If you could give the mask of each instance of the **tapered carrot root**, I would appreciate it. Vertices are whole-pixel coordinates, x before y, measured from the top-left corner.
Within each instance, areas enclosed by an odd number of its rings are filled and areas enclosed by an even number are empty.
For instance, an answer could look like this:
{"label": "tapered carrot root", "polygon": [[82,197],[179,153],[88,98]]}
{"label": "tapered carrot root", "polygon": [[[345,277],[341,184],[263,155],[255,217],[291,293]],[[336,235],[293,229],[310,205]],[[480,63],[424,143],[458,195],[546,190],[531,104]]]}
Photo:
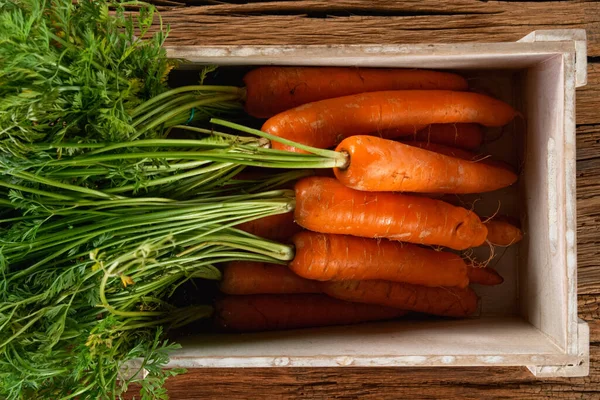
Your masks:
{"label": "tapered carrot root", "polygon": [[226,296],[218,300],[215,305],[216,314],[215,321],[216,326],[222,330],[243,332],[279,330],[352,324],[373,321],[393,319],[405,315],[405,311],[394,308],[374,305],[348,302],[317,294],[293,294],[289,295],[264,295]]}
{"label": "tapered carrot root", "polygon": [[502,276],[498,272],[491,268],[487,267],[480,267],[469,265],[468,268],[468,274],[470,283],[491,286],[502,284],[504,280]]}
{"label": "tapered carrot root", "polygon": [[[487,126],[502,126],[511,121],[517,113],[512,107],[505,103],[487,96],[475,93],[437,90],[403,90],[374,92],[334,98],[306,104],[278,114],[266,121],[262,128],[265,132],[300,143],[320,148],[330,148],[351,135],[367,135],[404,126],[425,125],[436,123],[477,123]],[[296,148],[272,141],[273,148],[291,151],[304,152]]]}
{"label": "tapered carrot root", "polygon": [[424,70],[398,69],[383,69],[328,67],[260,67],[247,73],[244,77],[247,92],[245,109],[248,114],[258,118],[267,118],[284,111],[300,105],[326,99],[367,92],[390,90],[427,89],[466,90],[468,86],[466,80],[460,76],[452,73]]}
{"label": "tapered carrot root", "polygon": [[509,246],[517,243],[521,241],[523,237],[522,231],[516,226],[507,222],[499,220],[492,220],[485,222],[488,231],[487,240],[490,243],[497,246]]}
{"label": "tapered carrot root", "polygon": [[413,138],[417,136],[419,131],[423,129],[427,125],[402,125],[404,126],[399,126],[393,129],[380,130],[371,134],[371,135],[386,139],[394,139],[404,137],[409,138]]}
{"label": "tapered carrot root", "polygon": [[308,279],[324,281],[363,280],[384,280],[436,287],[441,286],[449,286],[466,287],[469,282],[466,264],[461,257],[453,253],[432,250],[413,245],[381,239],[369,239],[351,236],[326,234],[304,231],[292,237],[296,252],[294,259],[290,264],[290,268],[298,275]]}
{"label": "tapered carrot root", "polygon": [[459,123],[455,124],[432,124],[418,131],[413,140],[444,145],[467,150],[473,150],[478,148],[483,143],[483,133],[480,125],[471,123]]}
{"label": "tapered carrot root", "polygon": [[516,181],[517,175],[512,171],[482,162],[473,162],[441,154],[405,144],[372,136],[359,135],[345,138],[335,150],[349,154],[350,162],[346,169],[335,168],[334,172],[339,181],[349,187],[364,191],[392,191],[465,194],[487,192],[510,186]]}
{"label": "tapered carrot root", "polygon": [[478,157],[483,157],[467,150],[452,147],[435,143],[423,141],[403,141],[403,143],[412,146],[452,157],[473,161],[478,159]]}
{"label": "tapered carrot root", "polygon": [[322,286],[325,293],[330,296],[342,300],[393,307],[405,310],[441,316],[456,317],[465,317],[473,314],[477,310],[478,298],[474,291],[470,288],[451,288],[439,287],[435,288],[385,281],[344,281],[340,282],[325,282]]}
{"label": "tapered carrot root", "polygon": [[284,242],[289,240],[293,235],[301,231],[303,228],[294,222],[294,212],[288,212],[290,213],[277,214],[262,218],[243,223],[237,226],[237,228],[246,232],[271,240]]}
{"label": "tapered carrot root", "polygon": [[483,244],[487,236],[487,229],[476,214],[460,207],[456,207],[441,201],[427,198],[393,193],[363,192],[346,187],[335,179],[324,177],[309,177],[299,180],[295,186],[296,200],[295,219],[297,223],[307,229],[324,233],[343,234],[371,238],[384,238],[419,244],[443,246],[458,250],[462,250]]}
{"label": "tapered carrot root", "polygon": [[483,154],[478,154],[462,149],[435,143],[420,141],[404,141],[405,144],[423,149],[448,156],[462,159],[477,163],[482,163],[497,167],[514,173],[514,168],[508,164],[491,158],[490,156]]}
{"label": "tapered carrot root", "polygon": [[318,282],[302,278],[295,274],[286,266],[257,262],[240,261],[238,262],[230,262],[224,267],[222,280],[220,286],[221,292],[232,295],[269,294],[319,293],[321,292]]}

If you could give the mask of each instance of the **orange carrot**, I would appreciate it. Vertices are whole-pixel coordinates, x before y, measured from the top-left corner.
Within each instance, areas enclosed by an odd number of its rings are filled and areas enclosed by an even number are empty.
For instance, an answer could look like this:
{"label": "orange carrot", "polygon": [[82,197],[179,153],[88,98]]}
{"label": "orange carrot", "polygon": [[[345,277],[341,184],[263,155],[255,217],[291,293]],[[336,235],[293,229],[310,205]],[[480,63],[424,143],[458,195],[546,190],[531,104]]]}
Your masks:
{"label": "orange carrot", "polygon": [[302,278],[293,273],[290,269],[285,266],[273,264],[257,262],[240,261],[238,262],[230,262],[224,267],[222,280],[220,286],[221,292],[232,295],[267,294],[317,293],[321,292],[318,282]]}
{"label": "orange carrot", "polygon": [[433,250],[413,245],[381,239],[371,239],[342,235],[334,235],[303,231],[293,237],[296,253],[290,267],[294,273],[304,278],[322,281],[367,280],[384,280],[436,287],[443,286],[454,287],[466,287],[469,282],[466,264],[461,257],[453,253]]}
{"label": "orange carrot", "polygon": [[278,330],[353,324],[362,322],[393,319],[406,314],[406,312],[395,308],[342,301],[321,294],[292,294],[290,295],[256,295],[226,296],[218,300],[215,305],[216,315],[215,320],[216,326],[222,330],[244,332]]}
{"label": "orange carrot", "polygon": [[465,317],[474,313],[477,309],[478,299],[474,291],[470,288],[450,288],[440,287],[434,288],[387,281],[343,281],[339,282],[327,282],[322,285],[324,292],[328,295],[342,300],[393,307],[401,309],[440,316],[459,317]]}
{"label": "orange carrot", "polygon": [[237,225],[237,228],[246,232],[271,240],[284,242],[289,240],[293,235],[301,231],[303,229],[294,222],[294,212],[288,212],[290,213],[277,214],[257,219]]}
{"label": "orange carrot", "polygon": [[488,220],[485,224],[488,230],[487,241],[496,246],[509,246],[522,240],[523,234],[521,230],[517,226],[501,220]]}
{"label": "orange carrot", "polygon": [[459,158],[467,160],[473,161],[486,157],[483,155],[479,155],[463,149],[453,147],[430,142],[422,141],[403,141],[403,143],[412,146],[420,148],[426,150],[431,151],[452,157]]}
{"label": "orange carrot", "polygon": [[349,187],[364,191],[392,191],[446,193],[478,193],[492,191],[509,186],[516,181],[517,175],[510,170],[486,163],[474,162],[444,155],[405,144],[371,136],[360,135],[346,138],[337,146],[336,151],[348,154],[350,162],[345,169],[335,168],[334,172],[339,181]]}
{"label": "orange carrot", "polygon": [[472,161],[472,162],[483,163],[514,172],[514,168],[508,164],[491,158],[489,155],[482,154],[478,154],[462,149],[435,143],[420,141],[403,141],[405,144],[448,156],[462,159]]}
{"label": "orange carrot", "polygon": [[[365,135],[411,125],[427,125],[435,123],[477,123],[487,126],[502,126],[511,121],[516,115],[516,111],[506,103],[478,93],[437,90],[403,90],[374,92],[334,98],[306,104],[283,112],[267,120],[261,128],[265,132],[303,144],[319,148],[331,148],[350,135]],[[273,141],[272,148],[291,151],[304,152],[296,148]]]}
{"label": "orange carrot", "polygon": [[434,143],[469,150],[473,150],[479,147],[483,141],[483,133],[480,125],[472,123],[457,123],[455,124],[432,124],[418,131],[413,139],[417,141],[423,141],[429,143]]}
{"label": "orange carrot", "polygon": [[344,234],[370,238],[382,238],[420,244],[445,246],[457,250],[461,250],[483,244],[487,235],[487,230],[477,215],[468,210],[448,204],[439,200],[393,193],[363,192],[346,187],[335,179],[324,177],[308,177],[298,181],[295,187],[296,201],[295,218],[297,223],[307,229],[324,233]]}
{"label": "orange carrot", "polygon": [[326,99],[367,92],[390,90],[426,89],[466,90],[468,85],[465,79],[458,75],[451,73],[426,70],[326,67],[269,67],[256,68],[243,76],[247,91],[245,108],[247,113],[258,118],[267,118],[300,105]]}
{"label": "orange carrot", "polygon": [[468,267],[468,274],[470,283],[490,286],[502,284],[504,280],[502,276],[496,271],[492,268],[486,267],[481,267],[470,265]]}

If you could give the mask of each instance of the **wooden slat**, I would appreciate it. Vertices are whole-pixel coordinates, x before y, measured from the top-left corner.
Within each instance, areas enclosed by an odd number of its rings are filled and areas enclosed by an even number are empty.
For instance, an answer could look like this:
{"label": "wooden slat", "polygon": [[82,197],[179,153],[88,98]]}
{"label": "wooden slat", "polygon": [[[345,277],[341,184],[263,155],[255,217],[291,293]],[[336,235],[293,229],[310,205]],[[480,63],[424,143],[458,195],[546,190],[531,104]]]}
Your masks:
{"label": "wooden slat", "polygon": [[432,399],[449,398],[472,399],[549,399],[596,399],[600,397],[600,346],[594,344],[591,349],[591,376],[583,378],[557,379],[536,379],[524,368],[513,367],[491,368],[357,368],[281,368],[259,369],[255,368],[239,369],[197,369],[171,379],[166,383],[171,399],[199,400],[204,399],[245,399],[263,397],[270,399],[310,398],[321,399],[401,399],[405,398]]}
{"label": "wooden slat", "polygon": [[597,27],[600,22],[600,2],[525,2],[521,3],[499,2],[413,0],[400,2],[392,0],[371,1],[363,0],[351,0],[335,1],[322,0],[318,1],[251,2],[244,4],[221,4],[198,7],[179,8],[163,12],[164,21],[174,27],[168,39],[168,44],[190,45],[293,44],[358,44],[466,42],[473,41],[515,41],[536,29],[579,28],[588,30],[588,51],[590,56],[600,56],[600,33]]}
{"label": "wooden slat", "polygon": [[588,62],[588,84],[576,90],[576,104],[577,124],[600,124],[600,112],[598,108],[600,96],[600,59],[596,62]]}
{"label": "wooden slat", "polygon": [[578,253],[578,293],[600,293],[600,235],[597,230],[600,225],[600,124],[596,125],[579,125],[577,132],[577,193],[578,229],[577,233]]}

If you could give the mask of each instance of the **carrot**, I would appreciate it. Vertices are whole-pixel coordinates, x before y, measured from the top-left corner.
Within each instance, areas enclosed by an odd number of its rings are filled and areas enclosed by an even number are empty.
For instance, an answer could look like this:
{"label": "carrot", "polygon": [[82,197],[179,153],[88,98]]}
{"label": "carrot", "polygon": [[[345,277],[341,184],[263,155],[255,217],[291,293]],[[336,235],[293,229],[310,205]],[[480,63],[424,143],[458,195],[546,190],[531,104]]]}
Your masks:
{"label": "carrot", "polygon": [[[477,123],[487,126],[502,126],[511,121],[516,115],[516,111],[506,103],[481,94],[474,93],[439,90],[404,90],[402,91],[385,91],[366,93],[323,100],[303,105],[278,114],[265,122],[262,127],[262,131],[299,143],[319,148],[331,148],[350,135],[365,135],[411,125],[427,125],[435,123]],[[305,152],[296,148],[273,141],[272,148],[300,152]]]}
{"label": "carrot", "polygon": [[232,295],[267,294],[317,293],[321,292],[318,282],[302,278],[293,273],[290,269],[285,266],[274,264],[256,262],[240,261],[238,262],[230,262],[224,267],[222,280],[220,286],[221,292]]}
{"label": "carrot", "polygon": [[447,193],[478,193],[491,191],[509,186],[516,181],[517,175],[510,170],[486,163],[474,162],[444,155],[393,141],[370,136],[359,135],[346,138],[337,146],[336,151],[348,154],[350,162],[345,169],[335,167],[334,171],[338,180],[348,187],[364,191],[393,191]]}
{"label": "carrot", "polygon": [[441,154],[474,162],[483,163],[505,169],[514,172],[514,168],[508,164],[497,160],[491,159],[489,155],[482,154],[478,154],[462,149],[435,143],[420,141],[403,141],[405,144]]}
{"label": "carrot", "polygon": [[384,238],[420,244],[445,246],[457,250],[462,250],[483,244],[487,235],[487,230],[477,215],[470,211],[438,200],[394,193],[362,192],[346,187],[335,179],[324,177],[307,177],[298,181],[295,187],[296,203],[294,214],[297,223],[307,229],[324,233],[345,234],[370,238]]}
{"label": "carrot", "polygon": [[496,271],[492,268],[486,267],[479,267],[471,265],[468,265],[468,274],[470,283],[490,286],[502,284],[504,280],[502,276]]}
{"label": "carrot", "polygon": [[522,240],[523,234],[521,230],[516,226],[507,222],[499,220],[489,220],[485,222],[488,231],[487,241],[496,246],[509,246]]}
{"label": "carrot", "polygon": [[419,131],[427,125],[403,125],[390,129],[382,130],[372,133],[370,135],[386,139],[393,139],[401,137],[416,137]]}
{"label": "carrot", "polygon": [[248,114],[258,118],[267,118],[300,105],[320,100],[367,92],[388,90],[427,89],[465,90],[468,86],[466,80],[460,76],[452,73],[423,70],[328,67],[269,67],[256,68],[248,73],[243,77],[247,92],[245,109]]}
{"label": "carrot", "polygon": [[290,213],[277,214],[257,219],[237,225],[236,228],[255,235],[271,240],[284,242],[289,240],[292,236],[302,230],[302,228],[294,222],[294,212],[288,212]]}
{"label": "carrot", "polygon": [[342,301],[320,294],[292,294],[290,295],[261,295],[227,296],[217,300],[215,307],[216,312],[215,325],[222,330],[244,332],[278,330],[352,324],[363,322],[394,319],[407,313],[395,308]]}
{"label": "carrot", "polygon": [[449,286],[466,287],[469,282],[466,264],[461,257],[453,253],[434,250],[387,240],[370,239],[343,235],[334,235],[303,231],[292,237],[296,252],[290,267],[294,273],[304,278],[322,281],[365,280],[384,280],[436,287],[441,286]]}
{"label": "carrot", "polygon": [[474,291],[470,288],[452,288],[440,287],[434,288],[387,281],[343,281],[339,282],[327,282],[322,285],[324,292],[328,295],[342,300],[393,307],[401,309],[440,316],[457,317],[465,317],[474,313],[477,309],[478,299]]}
{"label": "carrot", "polygon": [[412,146],[452,157],[459,158],[467,160],[474,161],[486,156],[476,154],[467,150],[462,149],[430,142],[422,141],[403,141],[403,143]]}
{"label": "carrot", "polygon": [[480,125],[472,123],[457,123],[455,124],[432,124],[420,130],[414,135],[413,139],[417,141],[423,141],[429,143],[434,143],[472,151],[482,145],[483,139],[483,133]]}

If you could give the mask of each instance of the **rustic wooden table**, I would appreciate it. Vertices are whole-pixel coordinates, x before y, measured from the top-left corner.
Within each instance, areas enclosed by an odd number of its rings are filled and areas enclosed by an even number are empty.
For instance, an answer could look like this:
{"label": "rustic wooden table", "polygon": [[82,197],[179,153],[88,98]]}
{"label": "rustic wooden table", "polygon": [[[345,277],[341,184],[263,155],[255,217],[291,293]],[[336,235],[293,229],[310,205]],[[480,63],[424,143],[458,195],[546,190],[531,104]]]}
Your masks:
{"label": "rustic wooden table", "polygon": [[330,368],[206,369],[191,370],[186,374],[170,379],[167,385],[171,399],[297,398],[453,398],[557,398],[600,399],[600,2],[563,1],[530,2],[458,0],[413,0],[409,1],[377,0],[250,1],[156,0],[165,21],[172,26],[167,44],[193,45],[290,44],[374,44],[488,41],[516,41],[535,29],[582,28],[588,31],[588,85],[577,90],[578,279],[580,317],[589,323],[591,332],[590,375],[584,378],[558,379],[536,379],[524,368]]}

